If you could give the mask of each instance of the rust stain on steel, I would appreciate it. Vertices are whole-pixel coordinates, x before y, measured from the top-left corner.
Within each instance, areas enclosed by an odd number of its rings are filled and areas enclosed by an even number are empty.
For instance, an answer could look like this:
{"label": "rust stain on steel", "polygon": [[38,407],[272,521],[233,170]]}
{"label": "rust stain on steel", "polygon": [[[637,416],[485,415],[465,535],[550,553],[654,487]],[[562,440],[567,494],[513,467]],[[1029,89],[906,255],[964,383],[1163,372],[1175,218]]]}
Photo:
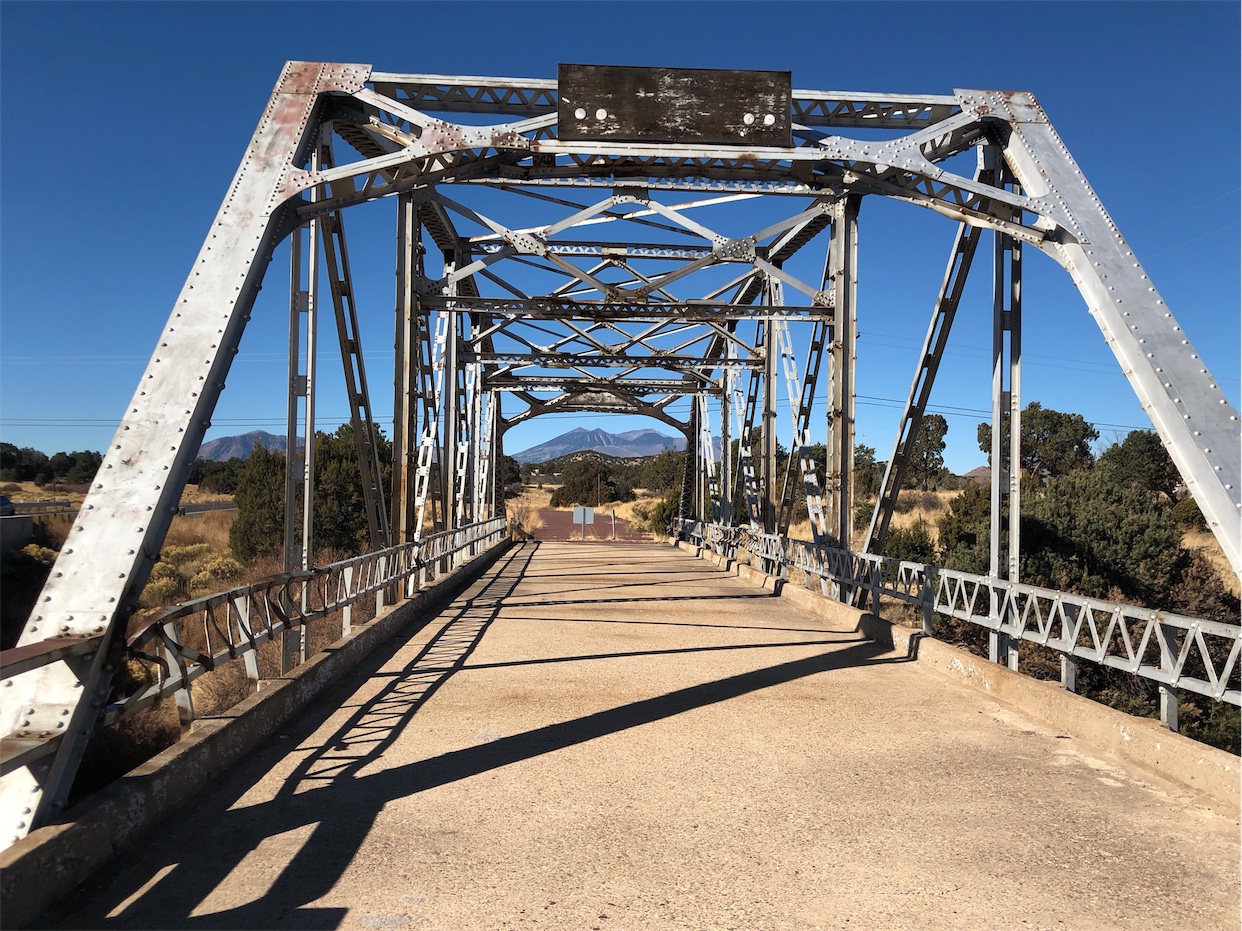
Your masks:
{"label": "rust stain on steel", "polygon": [[561,64],[558,68],[558,136],[563,141],[595,141],[661,142],[726,145],[744,143],[783,147],[792,146],[792,79],[789,71],[758,71],[707,69],[681,69]]}

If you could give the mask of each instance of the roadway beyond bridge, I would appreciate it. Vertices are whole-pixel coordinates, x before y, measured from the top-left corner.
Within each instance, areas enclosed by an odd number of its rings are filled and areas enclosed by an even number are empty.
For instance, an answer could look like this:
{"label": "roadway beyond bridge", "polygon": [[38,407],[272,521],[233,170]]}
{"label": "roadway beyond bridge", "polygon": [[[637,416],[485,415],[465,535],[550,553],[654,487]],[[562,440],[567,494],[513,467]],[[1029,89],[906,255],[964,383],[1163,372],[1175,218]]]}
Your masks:
{"label": "roadway beyond bridge", "polygon": [[1110,758],[870,641],[669,547],[529,543],[511,550],[439,618],[383,649],[114,869],[98,878],[49,921],[62,928],[632,929],[1238,928],[1239,851],[1237,812]]}

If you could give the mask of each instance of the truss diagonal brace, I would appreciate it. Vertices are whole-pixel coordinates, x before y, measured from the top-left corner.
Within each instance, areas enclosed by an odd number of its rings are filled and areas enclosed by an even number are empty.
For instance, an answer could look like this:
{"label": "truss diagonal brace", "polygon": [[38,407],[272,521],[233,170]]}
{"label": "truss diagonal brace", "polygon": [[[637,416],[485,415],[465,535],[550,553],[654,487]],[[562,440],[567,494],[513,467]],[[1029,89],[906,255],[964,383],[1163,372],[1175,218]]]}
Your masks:
{"label": "truss diagonal brace", "polygon": [[[332,91],[351,93],[361,89],[371,70],[367,65],[287,63],[122,422],[20,642],[24,646],[50,637],[101,638],[100,649],[73,669],[63,661],[17,677],[0,713],[0,733],[13,733],[21,709],[33,699],[62,708],[69,723],[56,754],[9,773],[0,782],[0,810],[7,819],[0,843],[6,843],[54,815],[63,804],[111,676],[108,648],[120,636],[158,553],[235,353],[274,244],[297,223],[285,212],[288,200],[310,184],[309,174],[301,169],[317,136],[316,114],[320,95]],[[24,795],[24,805],[13,804],[10,791]],[[32,816],[17,816],[26,806],[36,808]]]}
{"label": "truss diagonal brace", "polygon": [[1004,150],[1005,159],[1025,190],[1052,190],[1063,200],[1078,234],[1075,241],[1040,245],[1069,271],[1116,358],[1236,572],[1242,572],[1242,464],[1238,452],[1242,436],[1242,422],[1135,257],[1134,252],[1100,202],[1034,97],[1028,93],[962,90],[957,92],[964,109],[1008,119],[1011,132]]}
{"label": "truss diagonal brace", "polygon": [[[930,394],[951,329],[982,230],[963,223],[958,228],[944,277],[920,355],[919,367],[915,374],[890,456],[887,463],[876,503],[862,548],[863,552],[878,553],[882,551],[895,505],[923,419]],[[989,182],[995,171],[978,172],[979,177]]]}

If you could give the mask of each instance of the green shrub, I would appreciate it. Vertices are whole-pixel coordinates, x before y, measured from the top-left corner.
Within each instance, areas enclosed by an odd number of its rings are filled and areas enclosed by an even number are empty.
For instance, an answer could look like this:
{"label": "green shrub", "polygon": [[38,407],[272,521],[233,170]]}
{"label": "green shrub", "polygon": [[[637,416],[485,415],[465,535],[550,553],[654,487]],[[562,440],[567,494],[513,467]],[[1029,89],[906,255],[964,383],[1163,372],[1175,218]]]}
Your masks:
{"label": "green shrub", "polygon": [[1191,530],[1206,531],[1208,527],[1200,509],[1193,497],[1187,496],[1175,504],[1172,509],[1172,516],[1178,527],[1184,530]]}
{"label": "green shrub", "polygon": [[149,581],[143,590],[140,600],[141,605],[145,607],[155,607],[173,604],[180,600],[183,592],[182,580],[174,575],[157,579],[153,578]]}
{"label": "green shrub", "polygon": [[678,518],[680,505],[679,496],[672,494],[662,499],[652,508],[648,522],[652,530],[661,534],[665,534],[669,532],[671,526]]}
{"label": "green shrub", "polygon": [[913,511],[918,503],[918,492],[909,489],[900,491],[893,507],[894,513],[904,514]]}
{"label": "green shrub", "polygon": [[929,533],[927,523],[920,520],[910,527],[890,530],[885,541],[883,555],[905,561],[924,563],[935,563],[937,559],[936,547]]}
{"label": "green shrub", "polygon": [[990,490],[986,485],[970,484],[950,502],[948,511],[938,519],[939,540],[943,555],[943,566],[975,573],[986,573],[989,564],[990,506]]}
{"label": "green shrub", "polygon": [[234,583],[241,579],[243,572],[243,566],[230,556],[223,554],[215,554],[205,562],[203,571],[208,573],[221,582]]}

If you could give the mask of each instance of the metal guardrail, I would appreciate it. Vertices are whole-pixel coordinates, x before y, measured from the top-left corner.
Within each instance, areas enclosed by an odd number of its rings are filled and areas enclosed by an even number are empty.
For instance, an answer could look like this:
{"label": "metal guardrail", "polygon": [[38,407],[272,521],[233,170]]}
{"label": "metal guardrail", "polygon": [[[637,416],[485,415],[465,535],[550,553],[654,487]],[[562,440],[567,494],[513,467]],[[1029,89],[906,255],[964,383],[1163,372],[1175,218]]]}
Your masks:
{"label": "metal guardrail", "polygon": [[[11,502],[15,512],[14,516],[32,516],[77,515],[78,507],[68,500],[52,501]],[[181,516],[189,516],[212,511],[237,511],[237,504],[232,499],[228,500],[183,504],[178,507],[177,513]]]}
{"label": "metal guardrail", "polygon": [[[825,595],[849,602],[857,590],[893,598],[922,610],[924,632],[930,635],[933,614],[950,617],[1054,650],[1065,660],[1083,659],[1140,676],[1170,690],[1185,690],[1242,707],[1239,673],[1242,633],[1240,626],[1092,598],[1016,582],[766,534],[746,528],[682,520],[680,530],[686,539],[734,560],[744,551],[753,565],[771,575],[784,576],[787,568],[799,568],[809,578],[820,578]],[[1164,721],[1176,730],[1176,701]],[[1073,675],[1063,683],[1073,690]]]}
{"label": "metal guardrail", "polygon": [[72,502],[67,500],[44,500],[24,502],[11,501],[11,505],[16,510],[23,513],[40,513],[50,510],[57,511],[73,508]]}
{"label": "metal guardrail", "polygon": [[[200,676],[232,660],[242,658],[252,693],[259,687],[258,650],[264,643],[340,611],[344,634],[351,629],[351,607],[362,598],[374,595],[377,615],[384,607],[386,594],[399,585],[407,597],[461,565],[467,559],[497,545],[507,533],[506,519],[498,518],[429,536],[419,541],[337,562],[311,571],[286,574],[217,594],[194,599],[161,611],[128,639],[128,656],[153,663],[159,671],[158,681],[103,709],[102,722],[108,725],[148,708],[169,695],[175,697],[183,729],[195,718],[191,685]],[[64,641],[52,640],[5,653],[1,675],[6,679],[62,659],[67,648],[77,652],[96,649],[97,640]],[[39,756],[54,749],[56,735],[45,735],[54,739],[41,741]],[[6,770],[23,762],[19,755],[5,761]],[[186,644],[192,634],[202,647],[196,649]],[[19,734],[3,738],[9,744],[23,736]]]}
{"label": "metal guardrail", "polygon": [[238,506],[233,499],[225,500],[186,504],[179,505],[177,512],[179,516],[190,516],[201,513],[216,511],[238,511]]}

